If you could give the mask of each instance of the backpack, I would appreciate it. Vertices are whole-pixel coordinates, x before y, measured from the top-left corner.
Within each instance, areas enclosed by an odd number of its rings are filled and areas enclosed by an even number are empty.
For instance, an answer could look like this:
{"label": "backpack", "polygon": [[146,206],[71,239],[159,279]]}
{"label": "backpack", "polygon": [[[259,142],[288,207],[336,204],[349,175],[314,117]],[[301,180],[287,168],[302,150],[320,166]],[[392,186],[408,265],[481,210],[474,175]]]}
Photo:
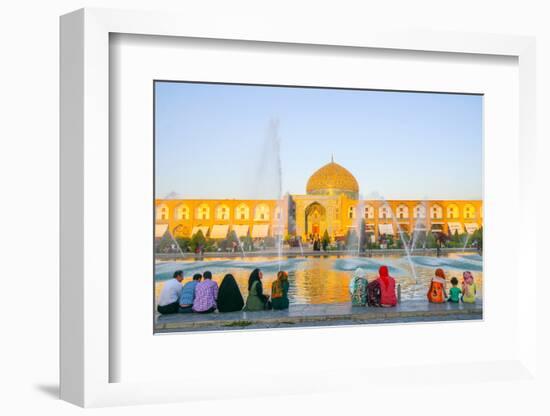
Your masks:
{"label": "backpack", "polygon": [[429,301],[435,303],[442,303],[445,301],[444,296],[444,288],[442,283],[432,281],[427,295]]}
{"label": "backpack", "polygon": [[376,307],[380,306],[381,293],[380,284],[378,280],[376,279],[368,284],[367,287],[367,305],[371,307]]}

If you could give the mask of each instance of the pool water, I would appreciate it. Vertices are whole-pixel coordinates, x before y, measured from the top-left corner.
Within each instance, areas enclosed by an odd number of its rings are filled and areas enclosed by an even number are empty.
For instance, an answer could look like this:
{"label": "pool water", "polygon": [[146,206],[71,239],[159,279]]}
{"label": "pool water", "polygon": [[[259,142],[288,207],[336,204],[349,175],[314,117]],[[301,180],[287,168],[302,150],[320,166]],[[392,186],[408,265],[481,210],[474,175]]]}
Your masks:
{"label": "pool water", "polygon": [[254,268],[260,268],[263,273],[264,293],[269,294],[279,267],[289,273],[289,300],[291,304],[322,304],[350,302],[349,282],[354,270],[360,266],[366,273],[369,282],[377,277],[380,265],[388,265],[391,274],[401,286],[402,300],[411,299],[425,299],[429,284],[436,268],[443,268],[448,280],[447,291],[450,287],[450,278],[454,276],[459,280],[459,288],[462,281],[462,273],[467,270],[472,272],[477,286],[478,296],[481,297],[483,284],[482,257],[475,254],[452,253],[441,257],[425,256],[412,256],[411,260],[417,275],[417,280],[414,279],[408,259],[400,255],[391,255],[367,257],[344,256],[296,257],[283,258],[279,263],[278,257],[246,257],[238,259],[214,258],[199,260],[192,259],[179,261],[157,262],[155,266],[155,299],[157,299],[165,281],[170,278],[175,270],[184,270],[184,283],[190,280],[193,274],[198,272],[211,271],[216,282],[220,283],[226,273],[233,274],[245,299],[247,295],[247,284],[249,275]]}

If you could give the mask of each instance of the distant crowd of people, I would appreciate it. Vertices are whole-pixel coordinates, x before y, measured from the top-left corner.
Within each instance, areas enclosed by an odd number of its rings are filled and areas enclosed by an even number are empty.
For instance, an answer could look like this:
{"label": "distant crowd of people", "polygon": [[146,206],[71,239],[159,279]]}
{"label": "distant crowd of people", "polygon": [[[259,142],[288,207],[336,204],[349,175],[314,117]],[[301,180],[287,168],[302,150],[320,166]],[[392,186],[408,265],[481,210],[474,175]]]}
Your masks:
{"label": "distant crowd of people", "polygon": [[[248,279],[248,295],[245,302],[234,276],[230,274],[225,275],[219,287],[212,279],[212,273],[207,271],[193,275],[192,280],[183,285],[183,273],[180,269],[174,273],[173,278],[165,283],[158,300],[157,311],[162,314],[189,313],[211,313],[217,310],[222,312],[277,310],[289,309],[289,285],[287,271],[278,271],[276,280],[272,283],[271,295],[264,294],[262,280],[264,275],[260,269],[254,269]],[[396,281],[389,273],[388,267],[384,265],[379,268],[377,277],[369,282],[363,269],[359,268],[354,271],[349,283],[349,289],[352,306],[391,307],[397,306]],[[427,294],[428,301],[432,303],[454,302],[475,303],[477,290],[472,272],[464,271],[461,287],[456,276],[450,279],[451,287],[448,294],[446,288],[446,277],[443,269],[438,268],[430,282]]]}
{"label": "distant crowd of people", "polygon": [[174,273],[173,278],[165,283],[158,300],[157,311],[162,314],[187,313],[211,313],[217,310],[221,312],[250,311],[257,311],[275,309],[281,310],[289,308],[288,289],[289,291],[288,274],[284,271],[279,271],[276,280],[272,283],[271,296],[264,294],[262,282],[263,274],[260,269],[254,269],[248,278],[248,296],[245,302],[233,274],[226,274],[219,286],[212,278],[212,272],[206,271],[202,274],[198,273],[193,276],[192,280],[183,285],[183,271],[179,270]]}

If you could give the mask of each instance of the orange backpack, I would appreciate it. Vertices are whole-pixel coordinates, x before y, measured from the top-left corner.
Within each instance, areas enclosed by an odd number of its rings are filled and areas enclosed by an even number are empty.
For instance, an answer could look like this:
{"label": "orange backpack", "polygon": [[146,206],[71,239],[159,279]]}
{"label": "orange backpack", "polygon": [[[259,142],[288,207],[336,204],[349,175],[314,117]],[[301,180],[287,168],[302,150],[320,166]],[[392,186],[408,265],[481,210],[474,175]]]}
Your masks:
{"label": "orange backpack", "polygon": [[441,303],[445,301],[444,297],[443,284],[441,283],[432,281],[427,295],[429,301],[435,303]]}

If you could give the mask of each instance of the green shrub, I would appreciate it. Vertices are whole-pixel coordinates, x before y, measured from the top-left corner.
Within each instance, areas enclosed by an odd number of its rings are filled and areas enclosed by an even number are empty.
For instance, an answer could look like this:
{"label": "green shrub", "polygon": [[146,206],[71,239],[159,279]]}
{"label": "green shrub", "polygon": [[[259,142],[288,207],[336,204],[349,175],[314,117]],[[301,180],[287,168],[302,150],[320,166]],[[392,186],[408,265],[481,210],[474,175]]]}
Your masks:
{"label": "green shrub", "polygon": [[185,252],[190,251],[190,247],[191,239],[187,237],[178,237],[177,236],[176,241],[180,248],[182,252]]}

